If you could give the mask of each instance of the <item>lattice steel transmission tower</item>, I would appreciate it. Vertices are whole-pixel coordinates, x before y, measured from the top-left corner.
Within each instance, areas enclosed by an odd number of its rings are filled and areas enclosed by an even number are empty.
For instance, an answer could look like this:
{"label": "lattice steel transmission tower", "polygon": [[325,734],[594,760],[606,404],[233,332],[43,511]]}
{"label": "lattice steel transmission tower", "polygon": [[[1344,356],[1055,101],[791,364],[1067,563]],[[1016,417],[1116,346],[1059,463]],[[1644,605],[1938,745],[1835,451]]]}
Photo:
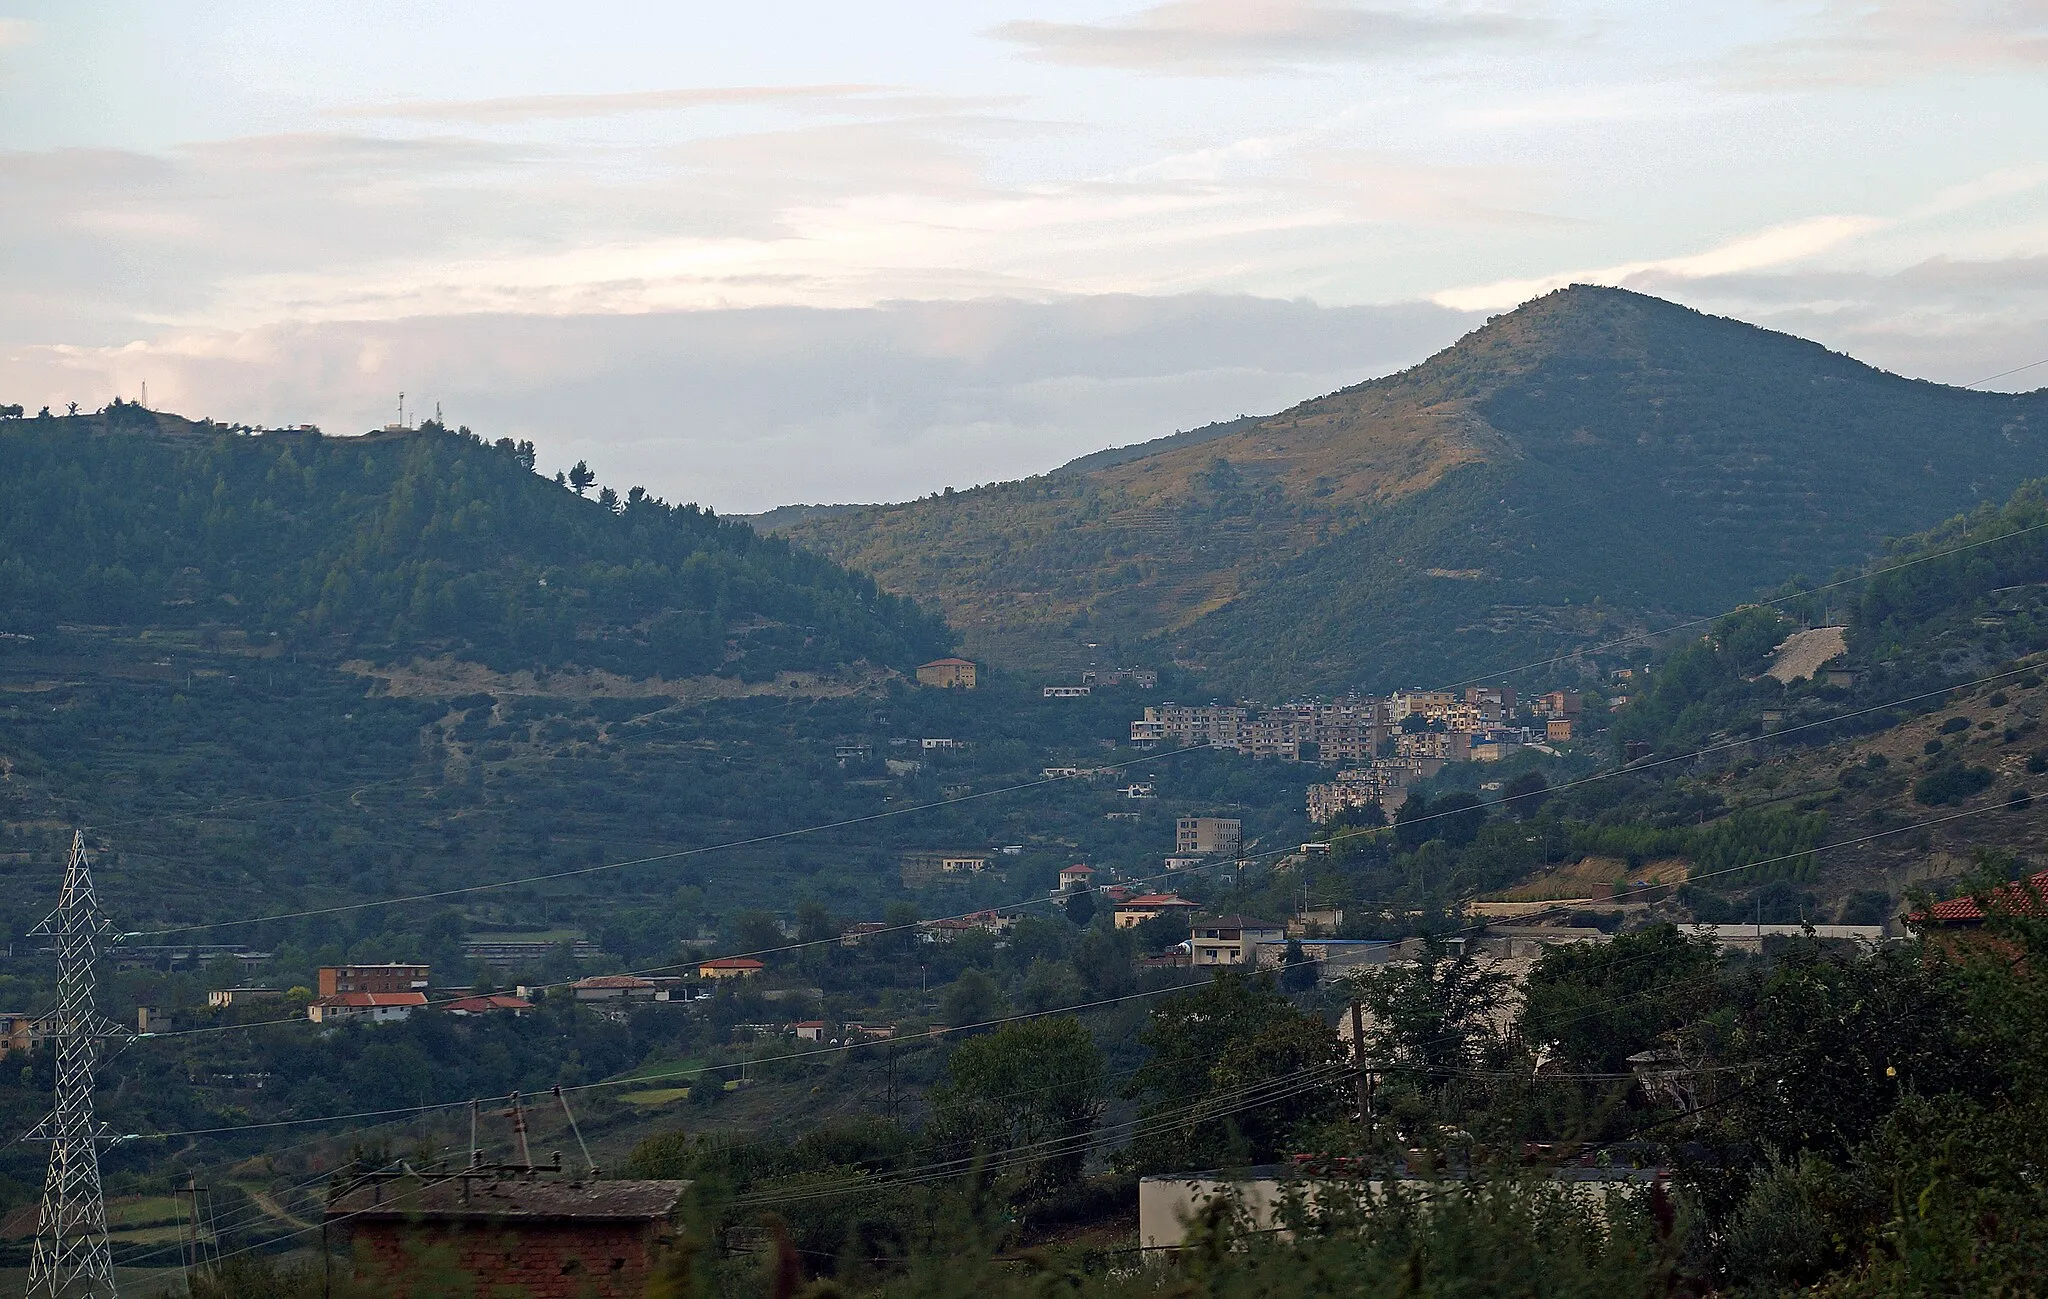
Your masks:
{"label": "lattice steel transmission tower", "polygon": [[52,1150],[27,1288],[28,1299],[113,1299],[115,1289],[98,1148],[112,1133],[94,1117],[93,1076],[105,1041],[126,1038],[125,1032],[99,1014],[94,1002],[94,967],[100,940],[111,927],[95,896],[83,834],[75,833],[57,909],[30,933],[56,939],[59,956],[59,1005],[54,1017],[57,1048],[55,1109],[28,1136],[51,1143]]}

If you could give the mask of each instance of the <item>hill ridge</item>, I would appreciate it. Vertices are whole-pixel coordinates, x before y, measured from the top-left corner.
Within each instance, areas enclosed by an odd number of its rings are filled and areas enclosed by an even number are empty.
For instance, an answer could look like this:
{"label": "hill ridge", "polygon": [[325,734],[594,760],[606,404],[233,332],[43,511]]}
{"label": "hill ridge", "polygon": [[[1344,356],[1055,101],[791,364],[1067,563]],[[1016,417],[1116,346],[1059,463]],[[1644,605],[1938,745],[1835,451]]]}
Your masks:
{"label": "hill ridge", "polygon": [[[1416,366],[1305,400],[1274,414],[1096,454],[1031,479],[793,520],[776,530],[874,576],[885,588],[936,596],[972,651],[1024,667],[1063,671],[1104,653],[1139,654],[1208,670],[1220,688],[1275,690],[1373,685],[1509,653],[1544,652],[1656,611],[1702,612],[1804,571],[1827,571],[1872,553],[1886,535],[1924,527],[2047,469],[2048,394],[1979,393],[1896,375],[1805,339],[1624,290],[1582,285],[1556,290],[1492,320]],[[1417,574],[1476,569],[1489,576],[1448,600]],[[1618,563],[1586,534],[1596,519],[1614,524],[1634,562]],[[1591,600],[1610,606],[1592,622],[1571,607]],[[1678,532],[1698,533],[1705,545],[1676,545]]]}

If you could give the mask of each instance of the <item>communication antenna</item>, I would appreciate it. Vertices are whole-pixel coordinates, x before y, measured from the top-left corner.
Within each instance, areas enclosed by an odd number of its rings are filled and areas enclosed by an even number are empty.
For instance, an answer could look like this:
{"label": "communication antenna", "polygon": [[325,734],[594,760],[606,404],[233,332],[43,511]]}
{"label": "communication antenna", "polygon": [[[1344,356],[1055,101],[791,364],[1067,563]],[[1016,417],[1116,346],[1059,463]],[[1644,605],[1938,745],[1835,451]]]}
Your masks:
{"label": "communication antenna", "polygon": [[404,410],[405,394],[402,390],[398,395],[398,425],[402,428],[405,424],[405,417]]}
{"label": "communication antenna", "polygon": [[29,934],[55,938],[59,956],[58,1008],[54,1018],[57,1055],[55,1108],[26,1138],[50,1142],[52,1149],[26,1292],[29,1299],[112,1299],[116,1294],[98,1156],[99,1144],[112,1141],[112,1132],[94,1117],[93,1078],[104,1040],[127,1040],[127,1032],[98,1014],[94,999],[94,970],[98,941],[111,927],[96,898],[82,832],[75,832],[58,907]]}

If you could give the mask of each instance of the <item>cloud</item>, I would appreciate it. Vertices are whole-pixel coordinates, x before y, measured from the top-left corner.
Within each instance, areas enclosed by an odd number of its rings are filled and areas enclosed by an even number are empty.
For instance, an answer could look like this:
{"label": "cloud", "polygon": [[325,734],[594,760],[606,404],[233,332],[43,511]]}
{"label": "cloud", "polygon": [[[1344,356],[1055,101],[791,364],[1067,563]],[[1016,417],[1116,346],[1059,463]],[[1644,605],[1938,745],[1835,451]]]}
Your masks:
{"label": "cloud", "polygon": [[1115,24],[1098,24],[1019,20],[998,25],[990,35],[1022,47],[1029,58],[1054,63],[1180,74],[1219,75],[1263,68],[1350,61],[1425,52],[1532,35],[1548,28],[1545,22],[1504,12],[1466,9],[1423,11],[1385,7],[1365,7],[1328,0],[1168,0]]}
{"label": "cloud", "polygon": [[1809,258],[1889,224],[1878,217],[1832,214],[1785,224],[1729,241],[1698,253],[1663,259],[1630,262],[1591,270],[1583,269],[1532,278],[1503,280],[1481,285],[1438,291],[1430,299],[1443,306],[1461,310],[1495,310],[1511,307],[1536,296],[1573,283],[1625,285],[1646,277],[1685,281],[1765,269]]}
{"label": "cloud", "polygon": [[2048,67],[2048,0],[1827,0],[1788,36],[1740,47],[1732,56],[1727,69],[1736,82],[1779,88],[1895,82],[1943,73],[2003,71],[2032,75]]}
{"label": "cloud", "polygon": [[719,107],[860,100],[897,89],[886,85],[850,83],[846,84],[718,87],[590,94],[541,94],[465,100],[403,100],[330,109],[329,116],[474,124],[499,124],[544,119],[608,117],[633,113]]}
{"label": "cloud", "polygon": [[[1633,287],[1809,338],[1897,373],[1965,385],[2048,358],[2048,254],[1979,260],[1934,256],[1892,271],[1801,269],[1683,281],[1646,275]],[[2048,384],[2048,371],[2030,367],[1987,386],[2000,390],[2028,390]]]}
{"label": "cloud", "polygon": [[36,24],[20,19],[0,18],[0,52],[18,48],[31,44],[37,38],[38,30]]}
{"label": "cloud", "polygon": [[911,302],[844,311],[789,307],[611,316],[470,315],[185,332],[112,348],[0,348],[0,388],[11,402],[96,405],[148,383],[153,405],[186,413],[273,425],[310,421],[341,434],[382,424],[397,393],[490,436],[533,437],[551,468],[586,458],[614,485],[642,484],[671,500],[699,500],[728,511],[753,511],[792,501],[885,500],[1043,471],[1078,455],[1245,413],[1268,411],[1420,360],[1476,323],[1474,317],[1423,304],[1336,308],[1259,297],[1200,295],[1071,297],[1052,301]]}

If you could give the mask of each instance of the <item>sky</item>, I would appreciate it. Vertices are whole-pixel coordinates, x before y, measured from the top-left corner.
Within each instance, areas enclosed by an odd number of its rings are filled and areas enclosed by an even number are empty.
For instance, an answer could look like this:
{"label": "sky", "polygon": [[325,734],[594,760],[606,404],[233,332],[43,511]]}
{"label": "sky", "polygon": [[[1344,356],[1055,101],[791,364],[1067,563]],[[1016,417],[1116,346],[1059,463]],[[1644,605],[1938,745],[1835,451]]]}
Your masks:
{"label": "sky", "polygon": [[2048,0],[1821,0],[1687,5],[1286,0],[689,5],[377,3],[0,3],[0,403],[93,409],[118,395],[195,417],[353,433],[421,414],[536,443],[549,470],[586,458],[603,482],[744,513],[784,503],[897,500],[1042,471],[1075,456],[1293,402],[1417,362],[1497,312],[1570,281],[1617,284],[1799,334],[1905,375],[2018,390],[2046,382],[2048,345]]}

